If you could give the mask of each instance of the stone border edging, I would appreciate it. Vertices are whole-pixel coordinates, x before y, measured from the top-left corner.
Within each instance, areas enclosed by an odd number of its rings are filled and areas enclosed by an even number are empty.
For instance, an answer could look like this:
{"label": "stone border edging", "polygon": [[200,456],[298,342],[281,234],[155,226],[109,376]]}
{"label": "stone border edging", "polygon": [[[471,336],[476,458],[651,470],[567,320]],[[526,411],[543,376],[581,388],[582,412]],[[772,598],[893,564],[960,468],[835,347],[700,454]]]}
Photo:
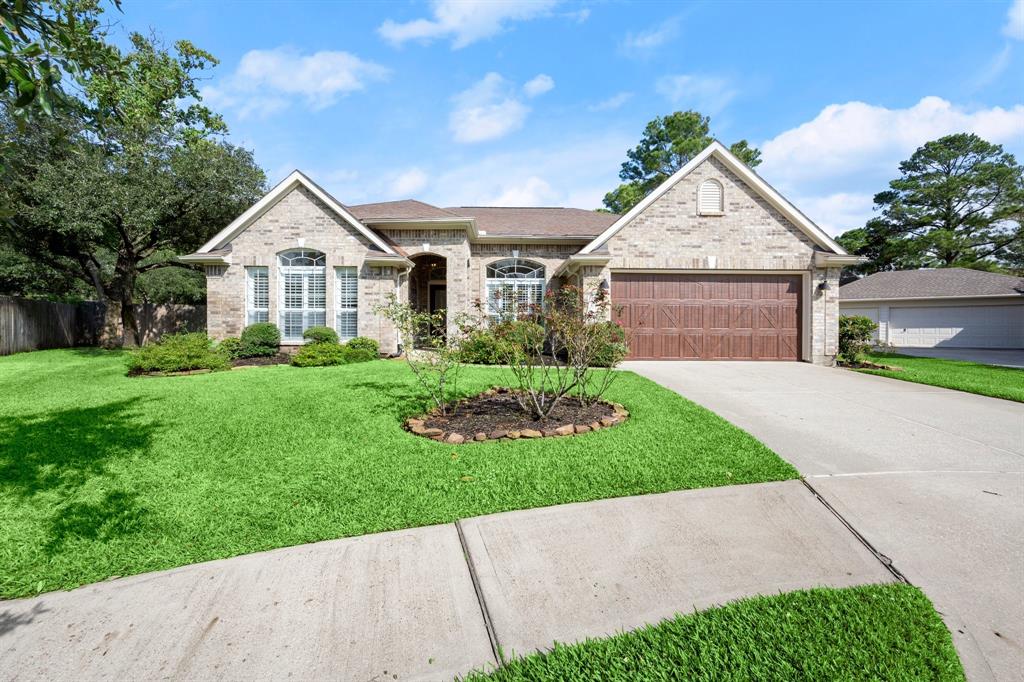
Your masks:
{"label": "stone border edging", "polygon": [[[425,420],[438,415],[433,411],[422,417],[413,417],[405,420],[403,428],[413,434],[448,444],[456,445],[466,443],[505,440],[532,439],[573,436],[609,428],[625,421],[629,416],[629,411],[619,403],[603,401],[612,407],[614,414],[586,424],[563,424],[556,427],[540,431],[533,429],[507,430],[497,430],[489,433],[478,432],[470,436],[455,432],[446,432],[441,429],[425,427]],[[500,393],[510,392],[510,388],[494,387],[474,397],[494,395]]]}

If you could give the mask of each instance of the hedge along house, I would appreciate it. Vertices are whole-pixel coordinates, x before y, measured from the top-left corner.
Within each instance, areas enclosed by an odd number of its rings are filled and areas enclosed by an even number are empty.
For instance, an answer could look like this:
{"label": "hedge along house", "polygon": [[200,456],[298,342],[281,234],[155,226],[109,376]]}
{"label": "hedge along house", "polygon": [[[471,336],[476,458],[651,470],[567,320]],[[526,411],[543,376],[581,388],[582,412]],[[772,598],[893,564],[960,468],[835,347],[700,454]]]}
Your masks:
{"label": "hedge along house", "polygon": [[198,250],[180,260],[205,265],[208,288],[208,331],[215,339],[238,335],[247,324],[267,320],[280,326],[284,345],[301,345],[303,329],[319,325],[333,326],[343,340],[358,335],[378,339],[384,352],[397,352],[400,341],[393,327],[373,310],[392,294],[422,310],[447,310],[449,327],[456,313],[469,312],[479,299],[492,314],[541,303],[545,291],[568,283],[610,290],[616,320],[628,329],[633,359],[801,360],[830,365],[835,357],[838,333],[838,279],[842,266],[858,262],[730,152],[715,141],[624,216],[572,208],[438,207],[412,200],[345,206],[297,170]]}

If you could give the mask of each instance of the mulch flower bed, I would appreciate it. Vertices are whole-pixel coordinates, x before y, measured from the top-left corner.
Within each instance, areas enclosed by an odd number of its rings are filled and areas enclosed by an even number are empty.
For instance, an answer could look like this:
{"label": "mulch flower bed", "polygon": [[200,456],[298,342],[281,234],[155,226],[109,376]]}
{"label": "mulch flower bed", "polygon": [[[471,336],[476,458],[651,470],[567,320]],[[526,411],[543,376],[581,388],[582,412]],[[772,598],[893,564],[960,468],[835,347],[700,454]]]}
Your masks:
{"label": "mulch flower bed", "polygon": [[512,440],[575,435],[612,427],[628,418],[629,413],[622,405],[600,401],[587,406],[575,397],[564,397],[546,421],[539,421],[524,413],[510,389],[495,387],[477,396],[459,402],[449,408],[449,414],[443,416],[436,410],[421,417],[408,419],[404,427],[414,434],[452,444],[493,440]]}
{"label": "mulch flower bed", "polygon": [[838,364],[842,367],[852,369],[868,369],[894,371],[903,371],[902,368],[893,366],[879,364],[871,362],[861,361],[851,363],[849,362],[842,361]]}
{"label": "mulch flower bed", "polygon": [[263,356],[243,358],[239,358],[232,360],[232,367],[263,366],[285,364],[290,364],[291,356],[286,353],[278,353],[277,355],[271,356]]}

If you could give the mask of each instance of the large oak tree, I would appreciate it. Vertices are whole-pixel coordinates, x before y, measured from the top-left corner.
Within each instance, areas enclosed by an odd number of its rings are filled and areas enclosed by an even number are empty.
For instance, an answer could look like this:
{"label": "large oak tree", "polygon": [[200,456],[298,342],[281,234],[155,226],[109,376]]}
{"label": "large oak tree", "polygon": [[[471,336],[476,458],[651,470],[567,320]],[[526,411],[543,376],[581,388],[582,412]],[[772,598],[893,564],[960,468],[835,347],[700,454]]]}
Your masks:
{"label": "large oak tree", "polygon": [[86,89],[87,104],[94,110],[110,112],[98,129],[85,116],[58,112],[52,117],[37,117],[19,126],[9,105],[0,119],[0,134],[8,141],[1,200],[13,207],[0,236],[23,257],[88,285],[97,299],[107,302],[108,326],[123,329],[126,343],[141,342],[133,304],[139,300],[139,279],[150,272],[180,266],[174,256],[193,250],[257,199],[265,189],[265,176],[248,151],[225,142],[223,120],[201,104],[195,76],[215,62],[213,57],[183,40],[171,51],[138,34],[131,36],[133,49],[122,56],[116,71],[91,78]]}

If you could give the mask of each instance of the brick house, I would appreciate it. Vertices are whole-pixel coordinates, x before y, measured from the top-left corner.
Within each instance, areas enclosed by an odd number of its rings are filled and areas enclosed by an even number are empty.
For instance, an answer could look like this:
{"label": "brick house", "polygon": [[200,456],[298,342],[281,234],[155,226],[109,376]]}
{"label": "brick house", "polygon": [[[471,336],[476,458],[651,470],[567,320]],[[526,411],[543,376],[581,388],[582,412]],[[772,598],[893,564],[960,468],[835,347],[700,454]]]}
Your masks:
{"label": "brick house", "polygon": [[[858,261],[719,143],[713,143],[623,216],[571,208],[439,207],[412,200],[345,206],[297,170],[198,250],[180,260],[205,265],[208,288],[208,331],[214,339],[239,335],[246,324],[268,320],[280,326],[284,345],[301,345],[303,329],[322,324],[336,328],[342,339],[363,335],[379,340],[383,351],[395,353],[400,342],[392,326],[373,311],[392,294],[424,310],[446,309],[449,317],[469,309],[477,298],[492,309],[540,302],[545,290],[567,283],[610,289],[616,320],[630,331],[631,357],[638,359],[711,359],[800,360],[829,365],[835,358],[838,330],[838,285],[840,268]],[[493,296],[494,291],[514,292],[515,296]]]}

